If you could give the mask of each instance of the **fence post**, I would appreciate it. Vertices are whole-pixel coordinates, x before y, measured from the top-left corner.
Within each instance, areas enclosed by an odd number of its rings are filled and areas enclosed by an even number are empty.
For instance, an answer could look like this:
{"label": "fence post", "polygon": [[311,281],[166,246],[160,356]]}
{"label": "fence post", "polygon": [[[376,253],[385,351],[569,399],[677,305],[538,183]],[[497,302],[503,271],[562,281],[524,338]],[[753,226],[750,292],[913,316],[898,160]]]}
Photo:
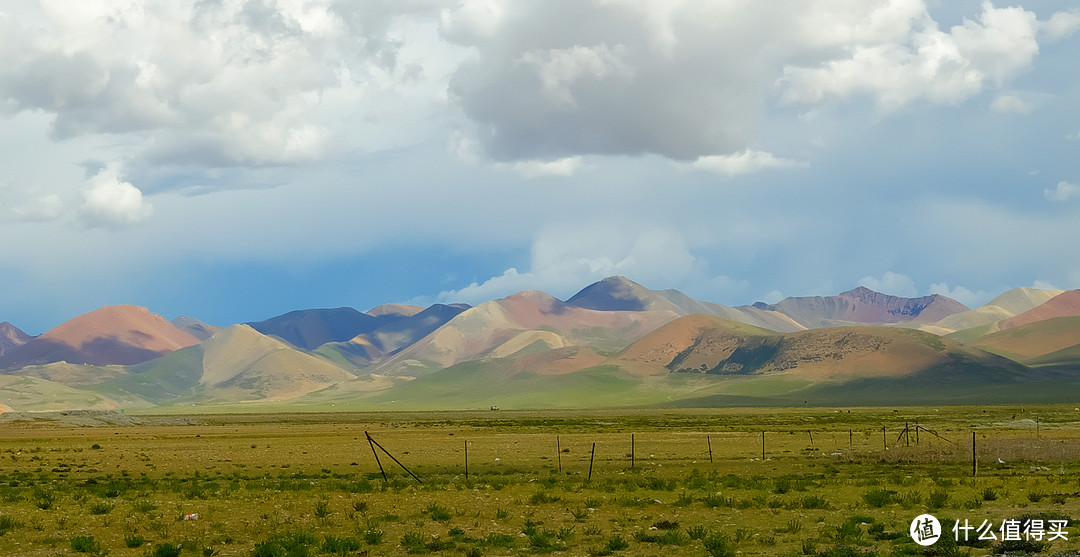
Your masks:
{"label": "fence post", "polygon": [[595,455],[595,441],[592,445],[592,449],[591,451],[589,471],[588,476],[588,480],[591,481],[591,477],[593,469],[593,463]]}
{"label": "fence post", "polygon": [[765,431],[762,431],[761,437],[762,439],[762,460],[764,461],[766,457],[765,456],[766,452],[765,437]]}
{"label": "fence post", "polygon": [[384,482],[388,481],[385,471],[378,456],[378,454],[375,448],[373,440],[370,436],[366,430],[365,435],[368,441],[374,456],[376,460],[381,472],[384,479]]}
{"label": "fence post", "polygon": [[709,455],[710,459],[710,463],[713,463],[713,454],[711,446],[711,440],[710,436],[707,435],[707,442]]}
{"label": "fence post", "polygon": [[976,446],[976,432],[972,431],[972,473],[973,477],[977,477],[977,469]]}
{"label": "fence post", "polygon": [[561,456],[561,444],[559,436],[557,434],[557,456],[559,472],[562,473]]}
{"label": "fence post", "polygon": [[467,481],[469,476],[468,467],[468,443],[466,439],[464,442],[464,451],[465,473],[465,478]]}

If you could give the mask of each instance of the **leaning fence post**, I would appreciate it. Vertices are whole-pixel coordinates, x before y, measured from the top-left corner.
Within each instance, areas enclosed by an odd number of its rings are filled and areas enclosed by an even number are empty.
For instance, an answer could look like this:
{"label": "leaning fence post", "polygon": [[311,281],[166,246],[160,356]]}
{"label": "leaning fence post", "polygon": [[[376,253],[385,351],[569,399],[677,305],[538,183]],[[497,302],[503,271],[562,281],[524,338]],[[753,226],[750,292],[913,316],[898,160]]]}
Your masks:
{"label": "leaning fence post", "polygon": [[379,467],[385,482],[388,481],[385,471],[378,456],[377,452],[375,448],[373,440],[366,430],[365,435],[368,441],[374,456]]}
{"label": "leaning fence post", "polygon": [[561,444],[559,436],[557,434],[557,452],[558,468],[560,473],[562,473],[561,456]]}
{"label": "leaning fence post", "polygon": [[591,481],[591,477],[593,469],[593,464],[595,453],[595,441],[592,445],[592,449],[590,459],[589,471],[588,476],[588,480]]}
{"label": "leaning fence post", "polygon": [[711,440],[710,436],[707,435],[707,442],[710,461],[710,463],[713,463],[713,454],[711,446]]}
{"label": "leaning fence post", "polygon": [[[368,434],[365,432],[368,440],[380,449],[396,463],[400,466],[414,479],[419,483],[422,483],[422,480],[418,477],[409,469],[397,459],[388,451],[383,447]],[[385,471],[384,476],[385,478]]]}

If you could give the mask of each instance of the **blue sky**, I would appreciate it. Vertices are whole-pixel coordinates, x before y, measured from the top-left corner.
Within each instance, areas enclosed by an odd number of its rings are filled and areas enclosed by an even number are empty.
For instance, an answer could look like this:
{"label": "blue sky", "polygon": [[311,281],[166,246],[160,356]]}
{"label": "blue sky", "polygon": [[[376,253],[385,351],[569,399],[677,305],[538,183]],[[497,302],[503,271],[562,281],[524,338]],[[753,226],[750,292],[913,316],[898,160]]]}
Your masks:
{"label": "blue sky", "polygon": [[1070,2],[954,2],[903,0],[766,3],[694,1],[416,1],[243,0],[147,2],[7,2],[0,9],[0,271],[0,317],[34,334],[103,304],[136,303],[171,318],[185,313],[218,325],[257,320],[298,308],[352,306],[362,310],[387,302],[485,301],[533,287],[563,298],[603,276],[623,274],[651,288],[677,288],[701,299],[735,305],[793,295],[830,295],[862,284],[898,295],[945,293],[973,306],[1015,286],[1080,287],[1080,74],[1080,11]]}

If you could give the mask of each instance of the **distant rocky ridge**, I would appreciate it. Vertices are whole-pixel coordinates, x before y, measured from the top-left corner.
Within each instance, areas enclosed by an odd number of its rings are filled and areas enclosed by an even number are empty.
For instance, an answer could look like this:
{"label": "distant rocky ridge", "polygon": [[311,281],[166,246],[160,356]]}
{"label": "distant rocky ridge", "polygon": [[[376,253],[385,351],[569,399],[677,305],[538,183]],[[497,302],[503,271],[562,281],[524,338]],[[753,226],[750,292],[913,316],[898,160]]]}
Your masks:
{"label": "distant rocky ridge", "polygon": [[789,297],[775,304],[756,303],[752,306],[759,309],[783,313],[806,328],[817,328],[853,324],[887,324],[913,321],[933,322],[970,309],[955,300],[937,294],[915,298],[906,298],[879,293],[861,286],[835,296]]}

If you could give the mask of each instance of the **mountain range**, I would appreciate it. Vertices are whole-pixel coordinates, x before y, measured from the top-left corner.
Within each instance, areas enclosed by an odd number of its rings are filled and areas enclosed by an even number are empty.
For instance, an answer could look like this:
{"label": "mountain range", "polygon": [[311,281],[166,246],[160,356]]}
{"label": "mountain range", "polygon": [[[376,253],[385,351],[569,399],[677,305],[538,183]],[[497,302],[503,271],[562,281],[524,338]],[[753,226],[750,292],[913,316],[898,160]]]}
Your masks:
{"label": "mountain range", "polygon": [[779,301],[731,307],[694,299],[677,290],[651,290],[624,277],[608,277],[563,300],[533,289],[480,304],[380,305],[364,313],[353,308],[303,309],[253,322],[216,327],[189,315],[170,320],[137,306],[108,306],[77,316],[34,338],[7,322],[0,323],[0,407],[23,411],[92,408],[140,408],[170,411],[198,406],[219,411],[369,409],[542,408],[546,407],[1069,402],[1080,377],[1080,290],[1013,289],[975,309],[945,296],[897,297],[860,287],[832,296],[790,297]]}

